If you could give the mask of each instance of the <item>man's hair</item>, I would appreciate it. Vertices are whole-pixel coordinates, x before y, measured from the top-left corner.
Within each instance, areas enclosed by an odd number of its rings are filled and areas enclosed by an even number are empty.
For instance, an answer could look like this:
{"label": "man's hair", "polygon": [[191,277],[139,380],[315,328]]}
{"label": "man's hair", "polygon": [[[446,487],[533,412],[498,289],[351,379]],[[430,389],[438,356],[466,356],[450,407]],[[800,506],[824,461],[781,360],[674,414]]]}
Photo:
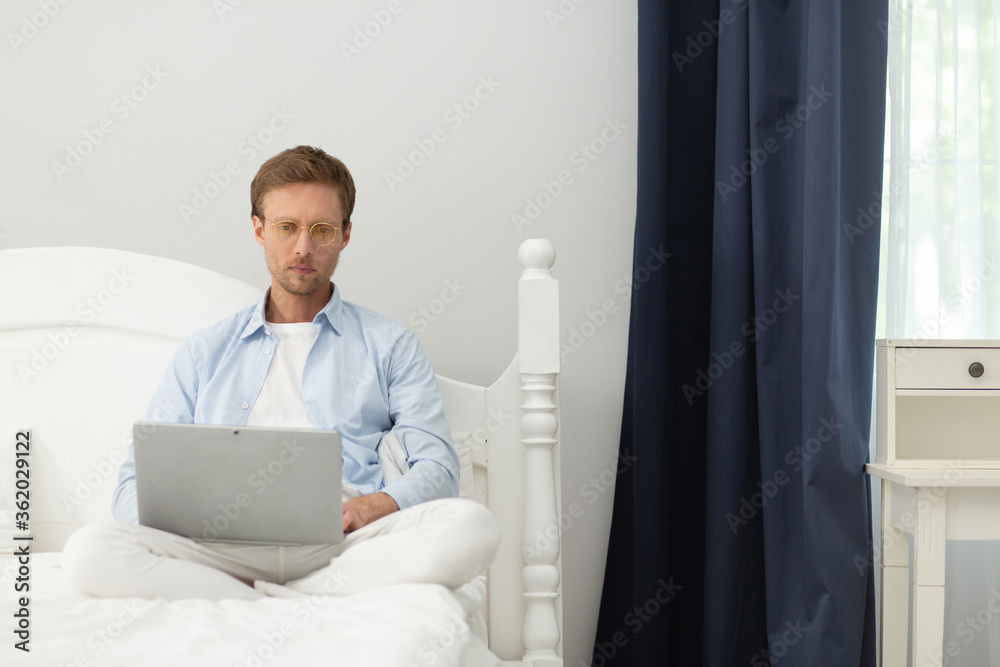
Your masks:
{"label": "man's hair", "polygon": [[294,148],[284,150],[266,161],[259,169],[251,184],[250,194],[251,202],[251,214],[263,218],[262,209],[264,196],[272,190],[291,184],[304,183],[325,183],[337,187],[344,216],[343,224],[349,224],[355,203],[356,190],[353,179],[349,171],[342,161],[329,155],[320,148],[301,145]]}

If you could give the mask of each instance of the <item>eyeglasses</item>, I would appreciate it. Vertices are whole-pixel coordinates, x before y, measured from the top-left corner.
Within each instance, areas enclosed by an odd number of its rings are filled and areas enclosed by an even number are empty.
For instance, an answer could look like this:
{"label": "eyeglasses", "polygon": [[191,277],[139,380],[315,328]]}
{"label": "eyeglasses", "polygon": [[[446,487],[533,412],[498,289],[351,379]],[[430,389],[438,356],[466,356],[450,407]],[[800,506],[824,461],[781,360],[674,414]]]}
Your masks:
{"label": "eyeglasses", "polygon": [[[311,238],[318,246],[326,246],[334,242],[340,227],[324,222],[318,222],[307,228]],[[271,222],[276,238],[282,242],[291,242],[297,239],[303,227],[291,220],[280,220]]]}

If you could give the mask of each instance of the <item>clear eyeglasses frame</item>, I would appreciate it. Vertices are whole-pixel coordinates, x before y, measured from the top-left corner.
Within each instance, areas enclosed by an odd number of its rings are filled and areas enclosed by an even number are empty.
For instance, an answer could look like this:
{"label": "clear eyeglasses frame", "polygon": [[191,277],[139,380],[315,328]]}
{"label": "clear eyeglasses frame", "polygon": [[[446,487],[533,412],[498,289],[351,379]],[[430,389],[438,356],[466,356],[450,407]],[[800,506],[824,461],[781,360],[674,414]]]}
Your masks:
{"label": "clear eyeglasses frame", "polygon": [[[325,246],[332,244],[336,239],[340,226],[324,222],[317,222],[307,228],[311,238],[316,245]],[[275,237],[283,243],[293,242],[298,238],[303,227],[294,221],[282,219],[284,220],[271,221]]]}

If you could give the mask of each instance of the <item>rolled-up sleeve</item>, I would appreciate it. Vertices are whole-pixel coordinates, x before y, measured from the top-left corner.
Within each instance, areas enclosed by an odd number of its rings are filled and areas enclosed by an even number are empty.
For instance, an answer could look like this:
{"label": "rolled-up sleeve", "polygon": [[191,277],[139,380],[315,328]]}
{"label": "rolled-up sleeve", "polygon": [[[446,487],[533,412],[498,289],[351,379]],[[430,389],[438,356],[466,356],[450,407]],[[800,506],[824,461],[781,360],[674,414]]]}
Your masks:
{"label": "rolled-up sleeve", "polygon": [[457,496],[459,487],[459,461],[452,442],[449,425],[445,416],[443,399],[432,366],[413,331],[405,330],[393,348],[389,365],[388,382],[389,412],[398,438],[406,454],[410,468],[403,476],[381,489],[395,500],[400,509],[434,499]]}

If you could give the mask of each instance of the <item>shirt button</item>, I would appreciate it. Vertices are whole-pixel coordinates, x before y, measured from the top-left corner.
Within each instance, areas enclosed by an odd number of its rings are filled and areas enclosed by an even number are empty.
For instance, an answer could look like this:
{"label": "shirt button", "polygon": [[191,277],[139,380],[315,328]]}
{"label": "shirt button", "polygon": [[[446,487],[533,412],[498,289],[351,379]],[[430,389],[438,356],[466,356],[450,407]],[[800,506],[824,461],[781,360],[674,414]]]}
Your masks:
{"label": "shirt button", "polygon": [[265,350],[265,354],[270,354],[271,350],[270,348],[266,348]]}
{"label": "shirt button", "polygon": [[245,410],[249,408],[248,403],[244,402],[241,407]]}
{"label": "shirt button", "polygon": [[271,335],[271,331],[269,329],[265,329],[265,334],[269,336]]}

